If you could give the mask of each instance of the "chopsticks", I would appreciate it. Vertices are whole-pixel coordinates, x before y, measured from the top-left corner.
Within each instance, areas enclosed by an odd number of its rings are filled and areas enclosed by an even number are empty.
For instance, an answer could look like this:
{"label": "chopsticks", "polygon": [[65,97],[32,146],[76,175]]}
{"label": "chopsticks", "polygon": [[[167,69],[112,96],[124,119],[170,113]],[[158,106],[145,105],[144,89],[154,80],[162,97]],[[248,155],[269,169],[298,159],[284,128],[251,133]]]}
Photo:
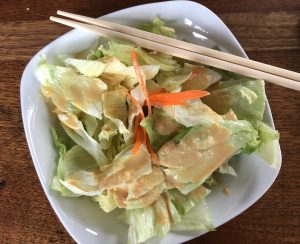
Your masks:
{"label": "chopsticks", "polygon": [[230,71],[254,78],[263,79],[269,82],[282,86],[300,91],[300,74],[295,72],[273,66],[244,58],[230,54],[225,53],[190,43],[151,33],[115,23],[66,12],[62,11],[57,11],[57,14],[80,21],[78,22],[66,19],[51,16],[50,20],[69,26],[76,28],[90,31],[108,37],[125,39],[134,43],[139,46],[171,55],[192,61]]}

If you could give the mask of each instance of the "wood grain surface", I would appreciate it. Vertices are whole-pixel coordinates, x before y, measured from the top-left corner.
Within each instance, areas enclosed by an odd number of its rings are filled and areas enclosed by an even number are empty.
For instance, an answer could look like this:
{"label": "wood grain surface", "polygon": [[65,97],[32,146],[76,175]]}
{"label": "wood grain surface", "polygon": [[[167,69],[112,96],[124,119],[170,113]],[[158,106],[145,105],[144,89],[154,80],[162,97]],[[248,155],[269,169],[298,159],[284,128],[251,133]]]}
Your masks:
{"label": "wood grain surface", "polygon": [[[94,17],[100,16],[114,11],[152,1],[133,1],[65,0],[47,1],[21,0],[17,1],[9,0],[0,0],[0,165],[0,243],[74,243],[56,216],[44,194],[35,171],[24,136],[20,109],[19,86],[22,73],[30,58],[41,48],[62,34],[70,28],[52,23],[47,19],[51,15],[55,15],[57,9],[73,12]],[[283,163],[279,176],[268,192],[256,203],[242,214],[212,232],[189,242],[192,243],[300,243],[300,108],[300,93],[277,86],[268,84],[266,88],[276,127],[280,132]],[[250,58],[270,64],[300,72],[300,0],[269,0],[261,1],[249,0],[245,1],[223,0],[204,0],[200,2],[213,11],[227,24],[244,48]]]}

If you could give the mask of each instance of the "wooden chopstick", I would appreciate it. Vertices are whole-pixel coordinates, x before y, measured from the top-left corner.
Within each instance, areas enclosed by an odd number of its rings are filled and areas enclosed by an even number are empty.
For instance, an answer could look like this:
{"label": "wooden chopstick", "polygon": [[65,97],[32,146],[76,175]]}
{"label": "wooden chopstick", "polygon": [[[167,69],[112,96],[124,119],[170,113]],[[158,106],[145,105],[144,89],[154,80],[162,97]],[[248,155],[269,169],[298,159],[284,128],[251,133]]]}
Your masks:
{"label": "wooden chopstick", "polygon": [[190,51],[199,53],[208,56],[234,63],[258,70],[264,71],[268,70],[268,73],[279,75],[283,77],[300,81],[300,74],[295,72],[284,69],[270,65],[251,60],[234,55],[215,50],[179,40],[164,36],[153,33],[148,32],[127,26],[122,25],[117,23],[110,22],[80,15],[58,10],[57,13],[59,15],[84,22],[84,23],[93,24],[104,28],[113,30],[145,39],[150,40],[154,40],[159,43],[166,44],[183,49]]}
{"label": "wooden chopstick", "polygon": [[[58,14],[71,18],[94,24],[92,25],[83,23],[50,16],[50,20],[79,29],[88,30],[107,37],[112,37],[126,39],[133,42],[139,46],[165,53],[178,57],[197,62],[207,65],[227,70],[247,76],[266,80],[272,83],[300,91],[300,79],[300,74],[295,72],[290,71],[279,68],[254,61],[250,61],[260,65],[264,65],[268,68],[264,70],[254,68],[253,65],[243,66],[250,60],[247,59],[206,48],[194,44],[188,43],[170,38],[139,30],[129,27],[105,21],[60,11],[58,11]],[[230,58],[231,58],[244,60],[242,65],[241,62],[236,63],[226,60],[228,54]],[[199,52],[204,49],[205,55]],[[196,51],[191,51],[192,48],[197,49]],[[220,54],[223,59],[218,59]],[[270,67],[271,67],[271,71],[269,72]],[[210,55],[206,55],[207,52]]]}

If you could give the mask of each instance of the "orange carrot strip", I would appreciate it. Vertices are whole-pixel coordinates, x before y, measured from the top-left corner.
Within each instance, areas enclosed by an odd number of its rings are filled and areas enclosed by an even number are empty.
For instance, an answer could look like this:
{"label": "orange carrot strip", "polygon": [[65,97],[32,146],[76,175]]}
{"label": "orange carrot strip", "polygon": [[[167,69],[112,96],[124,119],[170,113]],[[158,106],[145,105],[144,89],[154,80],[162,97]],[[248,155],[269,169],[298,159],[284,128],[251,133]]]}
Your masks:
{"label": "orange carrot strip", "polygon": [[150,154],[154,164],[159,165],[160,165],[157,155],[154,151],[151,145],[148,136],[146,140],[146,145],[148,150]]}
{"label": "orange carrot strip", "polygon": [[138,127],[136,135],[136,140],[134,145],[132,149],[131,148],[132,154],[136,154],[139,150],[145,139],[144,138],[144,134],[143,129],[142,127]]}
{"label": "orange carrot strip", "polygon": [[162,93],[154,94],[150,95],[150,101],[154,101],[152,102],[164,100],[170,100],[174,101],[177,100],[182,101],[187,100],[194,99],[206,96],[210,94],[209,92],[201,90],[189,90],[191,91],[187,91],[176,93]]}
{"label": "orange carrot strip", "polygon": [[127,96],[129,97],[132,102],[133,103],[135,104],[138,110],[142,117],[143,120],[145,117],[143,110],[141,106],[135,98],[128,92],[127,91]]}
{"label": "orange carrot strip", "polygon": [[136,52],[132,49],[131,55],[132,53],[132,58],[133,64],[135,71],[137,77],[143,93],[145,97],[146,102],[148,109],[148,114],[150,114],[152,113],[151,109],[151,105],[148,93],[146,87],[145,81],[143,79],[138,62],[136,54]]}
{"label": "orange carrot strip", "polygon": [[188,103],[181,101],[155,101],[157,102],[152,102],[150,103],[154,106],[169,106],[180,105],[185,106],[183,105],[188,105]]}
{"label": "orange carrot strip", "polygon": [[140,117],[138,114],[136,117],[135,115],[134,121],[133,136],[133,144],[136,140],[136,137],[139,126],[140,121]]}

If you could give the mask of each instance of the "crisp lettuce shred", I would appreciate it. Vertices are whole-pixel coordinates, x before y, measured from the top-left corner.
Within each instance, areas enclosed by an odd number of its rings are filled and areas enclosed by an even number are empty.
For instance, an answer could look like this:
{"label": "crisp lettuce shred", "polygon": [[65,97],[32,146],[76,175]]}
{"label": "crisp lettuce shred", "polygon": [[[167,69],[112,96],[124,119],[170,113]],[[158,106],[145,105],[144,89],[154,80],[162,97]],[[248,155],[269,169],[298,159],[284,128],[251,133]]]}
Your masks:
{"label": "crisp lettuce shred", "polygon": [[[54,115],[55,126],[51,129],[54,146],[57,152],[57,167],[51,187],[65,197],[89,197],[98,204],[104,212],[110,212],[118,208],[124,209],[120,219],[129,225],[128,243],[141,243],[155,236],[163,237],[170,231],[209,231],[214,229],[206,201],[211,188],[218,184],[214,176],[215,172],[237,176],[235,169],[229,163],[233,156],[242,153],[255,153],[273,167],[279,167],[277,153],[279,133],[264,121],[266,99],[264,81],[250,78],[214,68],[189,63],[169,55],[144,49],[126,41],[101,37],[90,48],[74,55],[59,55],[57,63],[49,63],[46,56],[42,57],[35,74],[41,83],[41,91]],[[142,78],[146,83],[147,93],[176,93],[194,90],[207,90],[211,94],[203,98],[187,100],[185,105],[176,105],[160,106],[154,104],[152,112],[141,117],[136,103],[143,107],[146,97],[135,70],[131,54],[132,50],[136,52]],[[155,17],[152,23],[144,24],[141,29],[176,39],[175,29],[167,26],[159,17]],[[146,137],[136,152],[134,143],[137,139],[138,129],[144,130]],[[153,153],[157,154],[159,165],[154,159]],[[128,93],[136,100],[129,98]]]}
{"label": "crisp lettuce shred", "polygon": [[167,26],[165,24],[157,15],[153,20],[152,23],[147,23],[142,25],[141,28],[142,29],[146,31],[161,35],[162,35],[173,38],[177,38],[176,34],[175,29]]}

